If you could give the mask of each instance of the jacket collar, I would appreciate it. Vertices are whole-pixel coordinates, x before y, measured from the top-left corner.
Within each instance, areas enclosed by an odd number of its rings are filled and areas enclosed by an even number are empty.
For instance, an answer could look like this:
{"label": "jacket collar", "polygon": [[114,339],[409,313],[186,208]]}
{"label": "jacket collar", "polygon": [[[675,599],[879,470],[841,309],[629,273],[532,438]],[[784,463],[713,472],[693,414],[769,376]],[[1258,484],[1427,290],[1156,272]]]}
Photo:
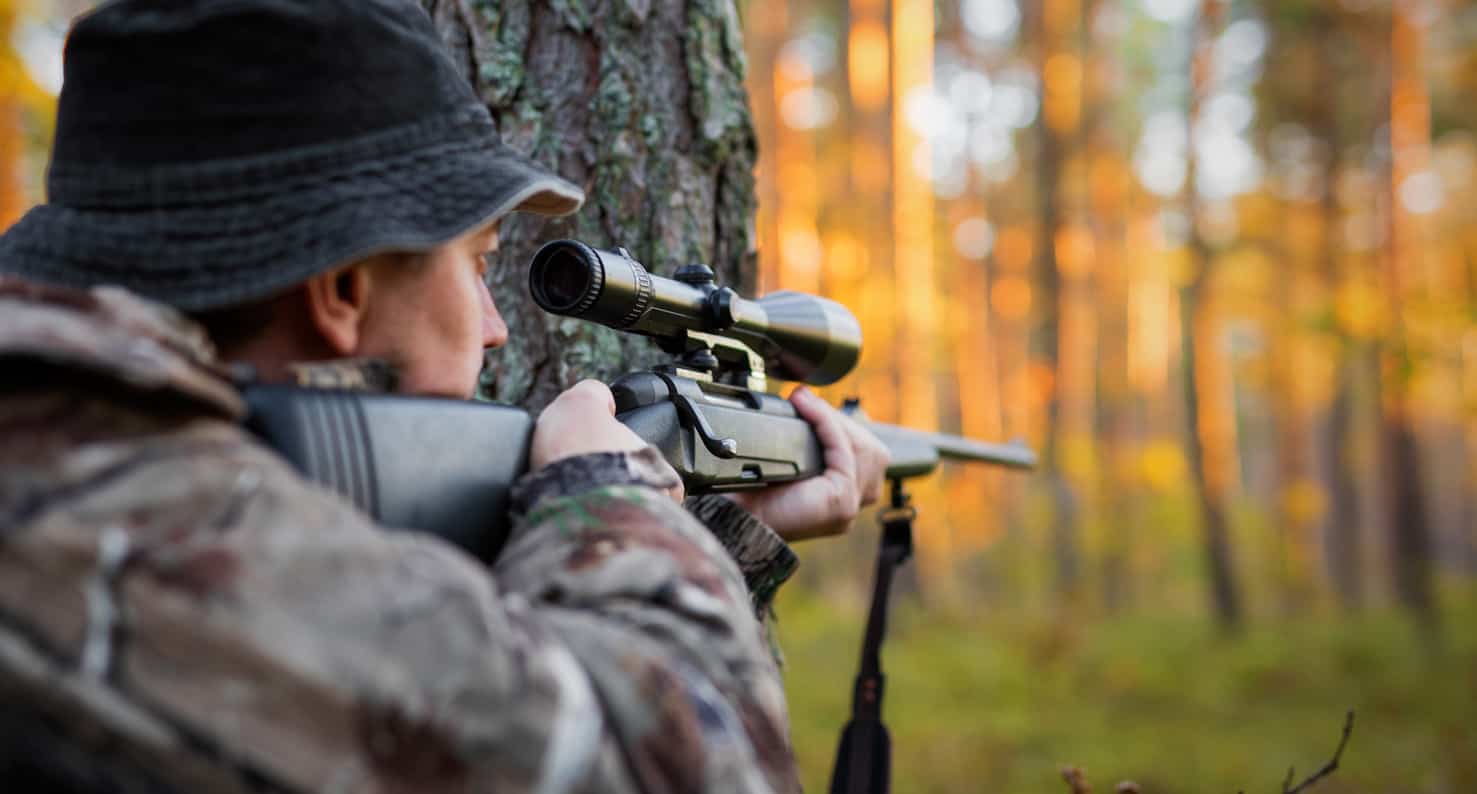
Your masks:
{"label": "jacket collar", "polygon": [[[112,286],[81,290],[44,285],[0,275],[0,382],[15,380],[13,373],[38,371],[59,376],[85,374],[139,395],[182,398],[206,411],[239,420],[247,412],[238,386],[252,379],[247,369],[229,367],[221,362],[202,328],[178,311]],[[299,386],[377,392],[393,391],[396,384],[395,370],[381,359],[348,359],[291,365],[291,377]]]}
{"label": "jacket collar", "polygon": [[204,330],[174,310],[111,286],[80,290],[43,285],[11,277],[0,277],[0,372],[16,371],[27,365],[41,365],[40,372],[61,376],[83,374],[109,381],[126,390],[147,395],[181,397],[213,413],[239,419],[246,410],[227,368],[219,363]]}

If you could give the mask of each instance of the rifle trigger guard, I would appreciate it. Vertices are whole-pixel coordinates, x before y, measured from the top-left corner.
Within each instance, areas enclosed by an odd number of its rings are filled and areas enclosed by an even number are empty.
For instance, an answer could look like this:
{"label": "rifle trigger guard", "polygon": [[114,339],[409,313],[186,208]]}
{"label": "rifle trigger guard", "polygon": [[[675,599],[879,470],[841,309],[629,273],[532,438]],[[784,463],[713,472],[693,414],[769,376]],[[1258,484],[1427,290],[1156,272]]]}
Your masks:
{"label": "rifle trigger guard", "polygon": [[736,457],[738,453],[737,441],[732,438],[719,438],[698,407],[691,398],[679,392],[669,376],[664,373],[656,373],[667,383],[670,397],[684,423],[693,428],[706,449],[717,458],[730,459]]}

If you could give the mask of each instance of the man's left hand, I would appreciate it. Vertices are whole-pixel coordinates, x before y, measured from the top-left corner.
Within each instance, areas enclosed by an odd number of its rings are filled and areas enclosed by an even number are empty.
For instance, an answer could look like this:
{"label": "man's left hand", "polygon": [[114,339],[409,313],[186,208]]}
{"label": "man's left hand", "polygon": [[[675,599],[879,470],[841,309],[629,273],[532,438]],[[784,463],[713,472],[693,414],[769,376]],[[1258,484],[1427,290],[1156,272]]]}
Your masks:
{"label": "man's left hand", "polygon": [[809,389],[800,387],[789,397],[798,414],[812,425],[820,442],[826,464],[826,470],[816,477],[757,490],[729,493],[728,497],[767,524],[788,542],[844,533],[850,529],[861,507],[875,503],[881,496],[884,476],[890,457],[887,448],[864,426],[843,414]]}

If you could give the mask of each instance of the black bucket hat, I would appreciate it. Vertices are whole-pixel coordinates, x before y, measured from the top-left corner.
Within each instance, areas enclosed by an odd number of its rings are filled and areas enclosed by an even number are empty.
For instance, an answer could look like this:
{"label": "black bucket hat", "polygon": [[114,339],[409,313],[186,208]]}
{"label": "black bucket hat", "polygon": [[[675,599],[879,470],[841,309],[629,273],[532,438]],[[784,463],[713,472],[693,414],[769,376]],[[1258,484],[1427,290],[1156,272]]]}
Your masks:
{"label": "black bucket hat", "polygon": [[426,13],[412,0],[117,0],[78,20],[68,37],[55,140],[47,180],[49,203],[34,208],[0,238],[0,272],[65,286],[118,285],[185,310],[212,309],[270,296],[325,270],[381,251],[423,251],[516,210],[557,216],[575,211],[583,192],[500,143],[490,117],[444,49]]}

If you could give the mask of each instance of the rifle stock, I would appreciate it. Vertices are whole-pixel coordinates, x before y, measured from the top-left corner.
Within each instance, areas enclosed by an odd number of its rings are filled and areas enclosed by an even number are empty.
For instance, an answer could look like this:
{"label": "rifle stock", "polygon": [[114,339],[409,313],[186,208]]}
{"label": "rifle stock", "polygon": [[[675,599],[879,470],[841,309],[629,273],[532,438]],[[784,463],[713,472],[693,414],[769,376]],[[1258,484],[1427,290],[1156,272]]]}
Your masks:
{"label": "rifle stock", "polygon": [[[498,555],[510,528],[508,512],[512,484],[526,471],[534,421],[528,412],[514,406],[439,398],[350,392],[255,384],[244,391],[250,411],[246,425],[307,478],[335,492],[385,526],[433,533],[489,563]],[[809,425],[797,416],[789,402],[769,394],[705,394],[693,384],[674,381],[679,392],[657,393],[651,373],[635,373],[616,382],[618,418],[659,449],[683,478],[686,491],[692,495],[757,488],[812,477],[825,469],[820,445]],[[892,453],[889,480],[927,475],[944,459],[972,460],[1016,467],[1032,466],[1035,454],[1018,444],[989,444],[961,437],[871,422],[857,414]],[[647,390],[641,401],[632,394],[638,388]]]}

